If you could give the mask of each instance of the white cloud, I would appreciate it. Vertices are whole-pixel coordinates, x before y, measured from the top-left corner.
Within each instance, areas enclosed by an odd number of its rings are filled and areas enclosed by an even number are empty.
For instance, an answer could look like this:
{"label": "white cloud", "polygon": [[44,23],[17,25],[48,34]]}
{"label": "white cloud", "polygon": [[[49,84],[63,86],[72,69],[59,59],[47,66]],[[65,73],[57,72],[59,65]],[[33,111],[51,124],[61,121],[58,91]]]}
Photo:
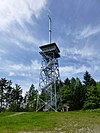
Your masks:
{"label": "white cloud", "polygon": [[100,26],[92,27],[91,25],[87,25],[89,26],[83,28],[82,30],[77,32],[76,37],[78,39],[82,39],[87,38],[96,34],[100,32]]}
{"label": "white cloud", "polygon": [[33,61],[32,59],[31,64],[27,65],[23,64],[17,64],[11,61],[5,60],[4,61],[0,66],[0,72],[6,73],[5,74],[6,78],[12,80],[13,83],[13,80],[15,85],[15,83],[20,85],[21,85],[21,86],[24,90],[24,94],[25,92],[25,91],[29,89],[30,85],[33,83],[35,86],[37,90],[39,78],[39,74],[41,65],[39,62],[40,61],[34,60]]}
{"label": "white cloud", "polygon": [[11,42],[15,44],[20,48],[27,51],[34,50],[35,50],[34,47],[34,46],[38,46],[40,43],[40,41],[36,38],[29,32],[27,28],[26,27],[24,31],[20,30],[22,29],[16,29],[16,28],[10,33],[8,33],[12,35],[11,36],[9,39]]}
{"label": "white cloud", "polygon": [[37,60],[32,61],[34,60],[32,60],[30,65],[21,64],[17,64],[7,60],[1,63],[3,64],[0,66],[0,71],[2,71],[8,73],[8,76],[23,76],[24,77],[29,76],[30,77],[33,73],[36,74],[39,72],[41,65]]}
{"label": "white cloud", "polygon": [[15,73],[13,72],[9,72],[9,76],[15,76]]}
{"label": "white cloud", "polygon": [[65,48],[61,47],[61,56],[67,56],[65,57],[70,56],[73,58],[77,57],[75,56],[82,57],[92,57],[96,55],[96,53],[93,47],[91,46],[92,47],[85,46],[81,49],[75,48],[76,47],[70,48]]}
{"label": "white cloud", "polygon": [[87,69],[87,71],[92,72],[92,71],[91,67],[88,67],[84,65],[83,65],[79,67],[75,66],[64,66],[59,68],[60,70],[61,75],[62,79],[65,79],[67,77],[72,77],[74,75],[78,75],[80,73],[84,73]]}
{"label": "white cloud", "polygon": [[73,71],[73,66],[63,66],[65,67],[60,67],[59,69],[61,74],[65,75],[63,74],[68,73],[69,73]]}
{"label": "white cloud", "polygon": [[2,49],[0,49],[0,54],[5,54],[6,52]]}
{"label": "white cloud", "polygon": [[[0,0],[0,43],[5,43],[4,51],[5,50],[9,51],[8,50],[7,46],[9,43],[9,48],[10,50],[13,46],[11,45],[15,45],[19,47],[18,49],[16,46],[16,52],[21,49],[22,50],[29,52],[29,51],[33,51],[37,52],[36,49],[36,47],[40,45],[42,42],[39,38],[38,40],[39,35],[38,37],[35,35],[37,31],[33,29],[35,28],[35,23],[36,22],[34,18],[37,17],[37,18],[41,17],[42,9],[44,9],[46,6],[47,0],[12,0]],[[0,53],[0,54],[2,53],[3,55],[3,51],[1,48]],[[32,29],[29,28],[32,27]],[[16,54],[15,52],[14,54]],[[26,23],[27,22],[29,23]]]}
{"label": "white cloud", "polygon": [[32,15],[35,15],[37,18],[40,14],[41,10],[45,7],[46,3],[46,0],[0,0],[0,30],[4,30],[4,31],[8,30],[9,27],[12,23],[16,22],[20,24],[21,25],[23,25],[23,21],[27,21],[31,23],[31,19]]}
{"label": "white cloud", "polygon": [[84,73],[86,70],[93,74],[93,73],[98,72],[100,71],[100,56],[96,49],[93,46],[89,47],[90,46],[86,45],[82,48],[84,49],[73,48],[75,47],[71,48],[61,48],[61,56],[63,56],[66,61],[67,58],[67,62],[66,62],[63,64],[67,64],[66,65],[70,63],[72,65],[68,66],[65,66],[60,68],[60,70],[62,77],[66,78],[66,76],[71,77],[75,75],[78,75],[80,73]]}
{"label": "white cloud", "polygon": [[40,70],[41,66],[41,64],[36,60],[32,61],[34,60],[30,61],[32,62],[32,65],[31,66],[33,70]]}
{"label": "white cloud", "polygon": [[[20,50],[22,54],[24,53],[23,50],[30,51],[34,51],[38,50],[34,48],[41,44],[39,40],[39,39],[36,38],[36,30],[34,30],[35,25],[35,21],[36,22],[34,18],[39,19],[40,16],[41,18],[42,9],[44,9],[46,5],[47,1],[48,0],[0,0],[0,44],[4,45],[4,47],[0,45],[0,55],[6,54],[5,53],[7,52],[4,50],[9,50],[6,57],[5,55],[3,60],[2,55],[0,58],[1,65],[0,66],[0,70],[1,76],[3,76],[7,78],[9,78],[16,83],[20,84],[23,87],[27,88],[28,85],[28,87],[33,83],[37,86],[38,83],[37,83],[39,76],[39,71],[41,64],[36,60],[32,61],[30,56],[31,63],[29,64],[28,65],[26,60],[26,64],[13,62],[11,57],[10,59],[9,51],[10,52],[12,52],[12,55],[15,55],[16,57],[16,62],[18,59],[16,53],[21,53],[19,52]],[[13,52],[13,48],[14,48],[14,52]],[[19,49],[20,47],[21,49],[21,50]],[[13,46],[16,45],[15,47]]]}

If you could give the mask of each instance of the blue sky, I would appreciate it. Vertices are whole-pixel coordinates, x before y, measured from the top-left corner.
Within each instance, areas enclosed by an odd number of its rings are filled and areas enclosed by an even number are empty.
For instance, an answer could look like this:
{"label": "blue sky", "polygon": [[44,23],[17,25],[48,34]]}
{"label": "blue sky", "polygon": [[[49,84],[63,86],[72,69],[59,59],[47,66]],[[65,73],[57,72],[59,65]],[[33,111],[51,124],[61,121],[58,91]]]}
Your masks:
{"label": "blue sky", "polygon": [[41,57],[39,54],[39,46],[43,45],[48,44],[49,40],[48,33],[48,19],[47,15],[49,14],[52,18],[52,42],[56,42],[61,52],[61,57],[59,60],[59,66],[61,79],[63,80],[67,77],[69,78],[74,77],[78,77],[83,81],[83,75],[87,69],[96,81],[100,81],[100,0],[4,0],[0,0],[0,78],[4,78],[11,79],[13,83],[20,84],[24,92],[29,89],[30,85],[33,83],[37,89],[38,85],[39,79],[39,72],[41,65]]}

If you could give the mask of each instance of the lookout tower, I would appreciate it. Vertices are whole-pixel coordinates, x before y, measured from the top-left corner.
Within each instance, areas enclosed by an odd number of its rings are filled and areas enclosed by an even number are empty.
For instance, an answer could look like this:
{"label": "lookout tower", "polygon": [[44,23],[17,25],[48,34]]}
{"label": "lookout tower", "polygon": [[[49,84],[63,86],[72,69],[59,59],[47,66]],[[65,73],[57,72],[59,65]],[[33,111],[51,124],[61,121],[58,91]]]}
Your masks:
{"label": "lookout tower", "polygon": [[37,99],[36,112],[41,111],[53,111],[57,112],[57,102],[58,104],[57,92],[59,89],[59,79],[60,81],[59,68],[58,59],[60,56],[60,51],[56,44],[57,43],[51,43],[51,28],[50,28],[51,26],[50,21],[51,23],[51,19],[49,16],[49,42],[50,40],[49,44],[38,47],[40,48],[40,55],[42,56],[42,60],[40,73],[39,84],[39,90],[38,88],[39,93]]}

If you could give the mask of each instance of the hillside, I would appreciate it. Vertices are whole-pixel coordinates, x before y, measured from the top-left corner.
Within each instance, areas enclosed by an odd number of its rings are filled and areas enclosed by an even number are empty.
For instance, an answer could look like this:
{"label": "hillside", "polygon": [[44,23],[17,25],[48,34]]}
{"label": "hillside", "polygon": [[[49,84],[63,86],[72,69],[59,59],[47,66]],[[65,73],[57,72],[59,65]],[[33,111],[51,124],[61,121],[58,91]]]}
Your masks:
{"label": "hillside", "polygon": [[100,110],[95,110],[93,111],[89,110],[91,111],[68,112],[63,113],[59,112],[55,113],[56,112],[37,112],[39,113],[33,112],[14,113],[8,112],[4,112],[0,113],[0,133],[37,133],[54,133],[52,132],[57,133],[100,133]]}

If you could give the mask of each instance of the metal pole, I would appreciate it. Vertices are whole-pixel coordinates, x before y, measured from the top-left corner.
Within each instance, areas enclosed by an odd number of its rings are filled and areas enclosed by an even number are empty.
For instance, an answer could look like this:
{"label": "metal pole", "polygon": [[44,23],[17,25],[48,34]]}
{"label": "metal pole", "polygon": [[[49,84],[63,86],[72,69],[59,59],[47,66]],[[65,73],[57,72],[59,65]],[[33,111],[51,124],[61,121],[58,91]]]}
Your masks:
{"label": "metal pole", "polygon": [[51,34],[52,30],[51,29],[51,25],[52,21],[50,16],[48,14],[49,22],[49,42],[51,45]]}

